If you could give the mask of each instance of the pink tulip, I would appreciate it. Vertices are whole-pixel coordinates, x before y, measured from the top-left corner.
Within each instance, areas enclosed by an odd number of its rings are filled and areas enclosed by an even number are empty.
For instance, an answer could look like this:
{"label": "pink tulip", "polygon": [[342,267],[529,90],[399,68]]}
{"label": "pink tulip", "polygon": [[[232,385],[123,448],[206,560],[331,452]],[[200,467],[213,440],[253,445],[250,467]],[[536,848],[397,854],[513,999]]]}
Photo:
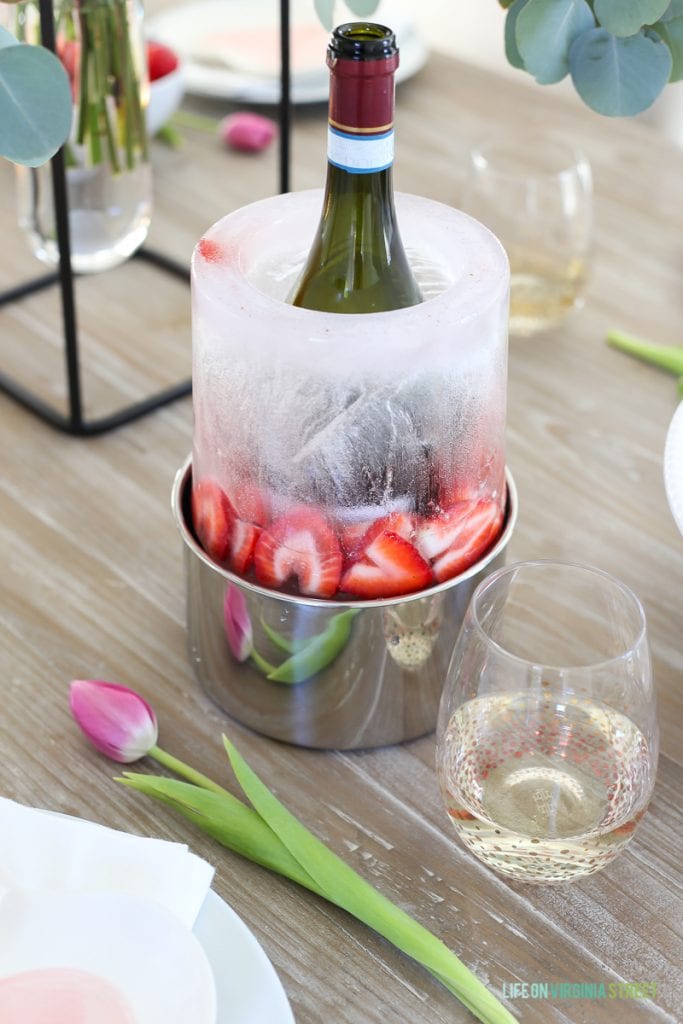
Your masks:
{"label": "pink tulip", "polygon": [[70,685],[69,703],[74,718],[85,735],[97,749],[111,759],[123,763],[130,763],[146,755],[157,744],[158,728],[155,715],[149,704],[135,692],[119,684],[97,680],[73,680]]}
{"label": "pink tulip", "polygon": [[246,661],[252,653],[253,647],[253,633],[251,621],[248,612],[245,597],[239,588],[232,584],[227,584],[224,601],[224,621],[226,636],[231,650],[236,659],[241,662]]}
{"label": "pink tulip", "polygon": [[239,112],[223,118],[219,125],[219,134],[225,143],[235,149],[247,152],[258,152],[268,147],[275,137],[277,129],[275,124],[271,119],[258,114],[247,112]]}

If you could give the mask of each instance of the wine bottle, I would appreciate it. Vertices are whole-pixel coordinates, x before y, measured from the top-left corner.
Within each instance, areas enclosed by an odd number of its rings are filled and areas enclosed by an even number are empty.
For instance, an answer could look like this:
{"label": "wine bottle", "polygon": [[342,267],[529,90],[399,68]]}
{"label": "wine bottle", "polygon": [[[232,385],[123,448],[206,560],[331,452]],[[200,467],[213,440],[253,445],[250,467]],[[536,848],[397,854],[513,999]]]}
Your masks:
{"label": "wine bottle", "polygon": [[326,56],[330,74],[327,178],[320,224],[301,276],[293,292],[293,305],[327,312],[368,313],[414,305],[422,301],[420,290],[411,270],[398,229],[393,196],[392,173],[394,142],[394,73],[400,60],[394,33],[384,26],[370,23],[348,23],[335,28]]}

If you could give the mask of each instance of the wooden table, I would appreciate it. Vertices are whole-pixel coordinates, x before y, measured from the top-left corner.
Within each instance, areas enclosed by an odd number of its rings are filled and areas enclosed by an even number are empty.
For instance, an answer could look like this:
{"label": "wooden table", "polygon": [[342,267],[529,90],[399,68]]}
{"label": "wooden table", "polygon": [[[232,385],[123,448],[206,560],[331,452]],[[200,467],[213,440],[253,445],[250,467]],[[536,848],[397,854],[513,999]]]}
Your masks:
{"label": "wooden table", "polygon": [[[683,543],[668,510],[661,476],[665,432],[677,403],[674,379],[606,347],[605,332],[615,326],[666,344],[683,342],[683,154],[636,124],[606,120],[558,100],[549,89],[529,88],[435,55],[423,71],[399,88],[396,185],[443,201],[456,202],[467,146],[499,125],[549,124],[580,141],[593,165],[597,198],[596,252],[586,308],[554,332],[510,344],[508,460],[519,489],[520,513],[508,560],[553,556],[588,561],[618,575],[642,597],[648,616],[660,708],[662,748],[656,792],[646,819],[627,851],[602,873],[567,887],[531,887],[499,880],[455,842],[436,788],[433,736],[395,748],[341,754],[298,749],[257,736],[222,714],[195,685],[187,656],[181,547],[168,503],[172,479],[192,444],[189,398],[120,431],[88,442],[59,435],[2,396],[1,544],[2,554],[0,792],[19,801],[80,815],[118,828],[186,842],[216,865],[215,888],[250,925],[280,974],[299,1024],[464,1021],[472,1018],[427,972],[342,912],[217,846],[168,811],[111,782],[114,767],[86,745],[67,711],[67,682],[74,677],[111,678],[138,688],[152,702],[160,720],[162,746],[230,785],[219,736],[223,729],[292,810],[365,877],[445,940],[482,979],[498,991],[515,982],[657,982],[656,1001],[512,1001],[523,1022],[675,1022],[683,1006],[681,960],[682,621]],[[88,411],[101,413],[190,372],[190,309],[188,289],[153,270],[131,264],[77,285]],[[153,145],[157,208],[151,242],[183,261],[205,228],[224,213],[277,190],[277,151],[254,157],[226,152],[215,139],[188,130],[182,150]],[[50,398],[59,399],[63,382],[57,295],[46,293],[0,312],[3,366]],[[296,111],[293,142],[293,188],[317,186],[325,173],[325,110],[319,107]],[[11,167],[0,166],[0,288],[32,275],[37,268],[14,221]],[[227,107],[206,105],[217,116]]]}

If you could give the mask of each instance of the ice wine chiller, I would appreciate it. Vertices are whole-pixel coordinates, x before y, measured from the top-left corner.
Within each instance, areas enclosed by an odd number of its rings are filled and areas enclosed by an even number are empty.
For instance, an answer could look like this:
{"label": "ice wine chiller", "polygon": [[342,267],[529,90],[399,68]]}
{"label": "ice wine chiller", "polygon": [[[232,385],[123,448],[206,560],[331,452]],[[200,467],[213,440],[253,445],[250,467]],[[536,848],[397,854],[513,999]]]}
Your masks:
{"label": "ice wine chiller", "polygon": [[[286,301],[313,236],[321,208],[321,191],[274,196],[233,212],[214,225],[196,247],[192,270],[194,435],[192,457],[178,472],[173,491],[173,510],[184,542],[189,646],[193,672],[208,695],[232,717],[266,735],[307,747],[350,749],[391,744],[424,735],[434,729],[440,695],[465,608],[477,583],[501,563],[517,517],[517,494],[504,458],[509,270],[504,250],[487,228],[457,210],[423,198],[398,193],[396,203],[402,235],[426,301],[396,311],[368,314],[330,314],[295,308]],[[501,534],[481,558],[458,576],[409,595],[372,601],[323,599],[269,589],[210,560],[194,533],[190,498],[193,479],[214,479],[229,494],[265,494],[274,516],[292,506],[311,505],[343,529],[401,510],[429,512],[436,494],[498,497],[506,511]]]}

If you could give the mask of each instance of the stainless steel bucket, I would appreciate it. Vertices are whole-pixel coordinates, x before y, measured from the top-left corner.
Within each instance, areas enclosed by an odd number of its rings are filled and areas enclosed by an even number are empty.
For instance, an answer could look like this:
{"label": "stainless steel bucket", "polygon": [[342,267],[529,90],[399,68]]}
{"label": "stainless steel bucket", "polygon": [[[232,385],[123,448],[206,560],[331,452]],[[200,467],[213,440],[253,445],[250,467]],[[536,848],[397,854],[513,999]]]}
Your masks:
{"label": "stainless steel bucket", "polygon": [[[229,715],[258,732],[293,744],[313,748],[357,749],[392,744],[422,736],[435,728],[439,702],[449,662],[467,604],[475,587],[487,574],[505,563],[505,550],[515,526],[518,503],[513,477],[507,472],[507,503],[505,527],[497,543],[480,561],[450,581],[410,596],[378,601],[336,601],[309,599],[280,593],[255,585],[216,565],[205,554],[194,536],[190,511],[191,459],[177,473],[172,494],[173,511],[184,543],[189,650],[195,677],[209,696]],[[237,620],[240,645],[226,620]]]}

